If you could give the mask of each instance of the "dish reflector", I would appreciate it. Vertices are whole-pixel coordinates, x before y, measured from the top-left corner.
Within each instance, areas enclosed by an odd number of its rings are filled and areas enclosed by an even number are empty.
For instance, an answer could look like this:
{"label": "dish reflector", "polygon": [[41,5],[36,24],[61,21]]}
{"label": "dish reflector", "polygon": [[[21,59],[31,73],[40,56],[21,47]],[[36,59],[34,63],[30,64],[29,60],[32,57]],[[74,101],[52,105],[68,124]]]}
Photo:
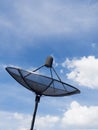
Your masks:
{"label": "dish reflector", "polygon": [[53,96],[66,96],[78,93],[80,93],[80,90],[79,90],[71,85],[68,84],[53,78],[41,75],[34,72],[30,72],[19,68],[11,67],[7,67],[6,69],[13,78],[22,85],[26,88],[33,92],[34,92],[38,95]]}

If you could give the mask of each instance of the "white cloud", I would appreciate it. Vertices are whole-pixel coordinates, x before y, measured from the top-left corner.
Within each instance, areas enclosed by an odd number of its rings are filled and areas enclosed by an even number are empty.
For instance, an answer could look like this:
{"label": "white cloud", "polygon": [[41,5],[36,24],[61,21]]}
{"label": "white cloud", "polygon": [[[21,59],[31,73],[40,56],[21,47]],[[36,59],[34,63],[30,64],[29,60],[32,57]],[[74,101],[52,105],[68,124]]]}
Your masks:
{"label": "white cloud", "polygon": [[71,71],[68,73],[67,74],[68,79],[70,79],[78,83],[80,84],[78,85],[80,85],[92,88],[98,88],[98,58],[96,58],[93,56],[84,57],[86,56],[82,57],[79,59],[75,59],[71,60],[67,59],[66,60],[62,65],[64,68],[65,66]]}
{"label": "white cloud", "polygon": [[[15,113],[0,111],[0,129],[3,130],[7,129],[8,130],[25,130],[30,129],[31,122],[32,118],[30,115],[28,115],[20,113]],[[35,127],[37,130],[47,130],[45,129],[54,130],[51,128],[55,128],[54,127],[59,120],[59,117],[47,115],[45,116],[39,116],[36,118]]]}
{"label": "white cloud", "polygon": [[68,111],[64,113],[64,117],[62,119],[62,124],[63,128],[67,129],[66,128],[68,129],[66,130],[70,129],[69,130],[73,129],[71,130],[76,129],[74,130],[78,129],[77,130],[81,129],[85,130],[83,129],[88,130],[92,129],[96,130],[95,129],[97,130],[98,128],[98,113],[97,115],[98,111],[98,106],[91,106],[89,107],[85,106],[81,106],[78,102],[74,101],[73,101],[70,106],[70,107]]}
{"label": "white cloud", "polygon": [[[87,130],[94,129],[94,130],[98,128],[98,106],[89,106],[89,107],[85,105],[83,106],[78,103],[79,102],[73,101],[70,105],[68,110],[61,115],[63,116],[52,116],[54,115],[38,116],[36,117],[35,126],[36,129],[39,130],[54,130],[54,129],[58,130],[62,129],[63,130],[67,129],[68,130],[74,129],[75,130],[80,130],[78,129]],[[7,129],[8,130],[25,130],[30,129],[31,121],[32,117],[28,114],[16,113],[1,111],[0,112],[0,129],[3,130]]]}
{"label": "white cloud", "polygon": [[29,125],[30,119],[31,117],[28,115],[26,115],[18,113],[12,113],[8,112],[0,111],[0,129],[2,130],[6,129],[11,130],[15,129],[13,130],[27,130],[28,127],[29,129]]}
{"label": "white cloud", "polygon": [[39,116],[36,121],[35,128],[38,129],[43,130],[48,129],[52,130],[55,129],[56,126],[59,121],[59,117],[55,116],[45,115],[47,116],[41,117]]}

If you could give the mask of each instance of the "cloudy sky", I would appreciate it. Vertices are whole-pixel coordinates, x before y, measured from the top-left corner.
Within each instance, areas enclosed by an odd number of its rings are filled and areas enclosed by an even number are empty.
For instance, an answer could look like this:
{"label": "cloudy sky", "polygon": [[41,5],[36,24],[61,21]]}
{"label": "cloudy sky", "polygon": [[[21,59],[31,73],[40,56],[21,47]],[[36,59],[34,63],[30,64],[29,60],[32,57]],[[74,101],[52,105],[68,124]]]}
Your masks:
{"label": "cloudy sky", "polygon": [[43,96],[40,101],[36,120],[35,127],[36,130],[77,130],[88,130],[92,129],[97,130],[98,128],[98,35],[98,1],[96,0],[43,0],[4,0],[0,2],[0,91],[0,130],[29,130],[31,122],[33,112],[34,108],[35,95],[31,92],[20,85],[5,71],[5,67],[11,65],[18,66],[22,68],[32,70],[37,67],[41,65],[45,62],[45,58],[49,55],[54,56],[54,66],[57,72],[61,77],[63,81],[71,84],[77,87],[81,92],[81,94],[74,95],[67,97],[56,98],[46,97]]}

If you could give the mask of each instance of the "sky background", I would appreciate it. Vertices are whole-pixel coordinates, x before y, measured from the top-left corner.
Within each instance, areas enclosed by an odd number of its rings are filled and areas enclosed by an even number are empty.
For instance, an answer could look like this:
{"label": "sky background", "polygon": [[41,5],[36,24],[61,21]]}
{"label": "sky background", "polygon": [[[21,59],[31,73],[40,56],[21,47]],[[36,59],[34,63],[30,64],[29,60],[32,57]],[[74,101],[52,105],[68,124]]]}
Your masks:
{"label": "sky background", "polygon": [[1,0],[0,3],[0,130],[29,130],[30,128],[32,116],[34,108],[35,95],[31,92],[20,85],[6,72],[5,67],[8,66],[15,65],[28,70],[32,70],[37,67],[41,65],[45,62],[46,57],[50,55],[54,57],[54,66],[57,72],[63,81],[71,84],[81,90],[81,94],[74,95],[67,97],[54,98],[50,97],[42,97],[39,106],[35,126],[35,130],[91,130],[89,129],[98,130],[98,1],[96,0],[40,0]]}

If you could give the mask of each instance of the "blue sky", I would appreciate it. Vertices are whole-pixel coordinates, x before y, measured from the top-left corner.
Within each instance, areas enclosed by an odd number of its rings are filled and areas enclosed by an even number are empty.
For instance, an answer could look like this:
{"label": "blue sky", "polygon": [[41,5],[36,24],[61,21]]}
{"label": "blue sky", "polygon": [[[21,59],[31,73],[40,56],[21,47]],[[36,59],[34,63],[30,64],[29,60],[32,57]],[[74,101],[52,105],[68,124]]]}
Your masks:
{"label": "blue sky", "polygon": [[67,97],[56,98],[46,97],[42,97],[39,106],[35,126],[36,130],[66,130],[81,129],[85,130],[94,129],[98,129],[98,64],[98,4],[98,0],[73,0],[75,1],[69,0],[44,0],[40,1],[36,0],[13,0],[4,0],[0,2],[0,76],[0,89],[1,87],[0,96],[0,130],[26,130],[30,128],[31,121],[34,105],[35,95],[20,85],[5,71],[5,67],[11,65],[18,66],[22,68],[31,70],[41,65],[45,62],[45,58],[49,55],[52,55],[54,58],[54,66],[56,70],[61,77],[63,81],[71,84],[75,86],[81,90],[81,94]]}

